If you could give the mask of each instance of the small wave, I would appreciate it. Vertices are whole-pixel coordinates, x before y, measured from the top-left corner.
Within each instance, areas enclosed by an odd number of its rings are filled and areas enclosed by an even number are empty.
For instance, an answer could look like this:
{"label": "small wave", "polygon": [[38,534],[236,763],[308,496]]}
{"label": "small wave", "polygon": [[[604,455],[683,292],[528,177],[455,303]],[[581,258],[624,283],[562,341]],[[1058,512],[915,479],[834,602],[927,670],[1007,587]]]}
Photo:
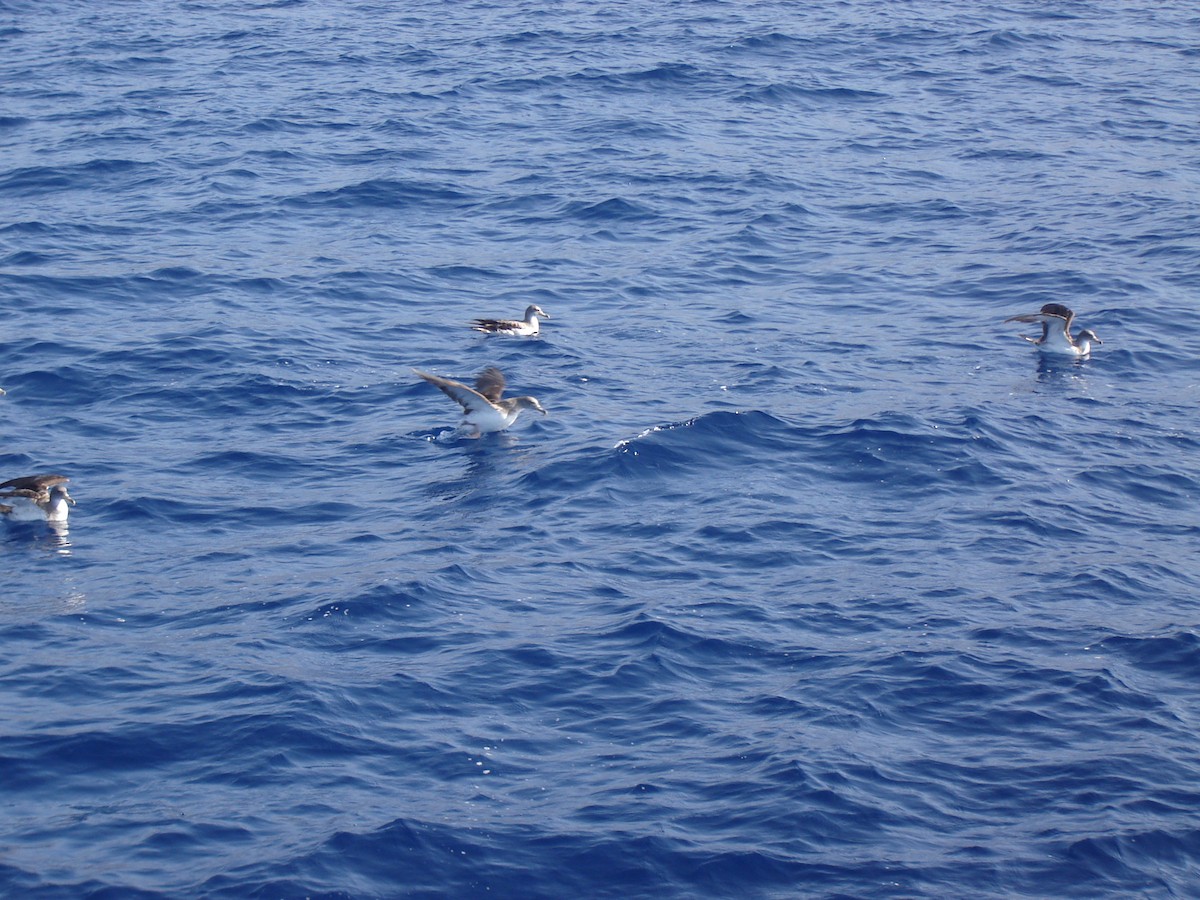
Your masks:
{"label": "small wave", "polygon": [[811,442],[814,461],[824,463],[833,479],[854,481],[885,481],[894,488],[917,490],[953,491],[963,486],[1001,486],[1006,482],[984,457],[984,452],[996,444],[980,434],[969,417],[960,424],[940,426],[900,413],[882,413],[875,417],[857,420],[845,426],[820,427]]}
{"label": "small wave", "polygon": [[1189,630],[1164,635],[1134,637],[1121,635],[1104,638],[1095,645],[1095,649],[1116,653],[1133,665],[1146,672],[1167,675],[1187,684],[1200,683],[1200,635]]}
{"label": "small wave", "polygon": [[86,162],[72,165],[28,167],[9,171],[0,181],[0,194],[8,193],[18,197],[38,196],[48,192],[71,190],[97,190],[106,188],[110,189],[122,183],[129,183],[131,174],[142,175],[137,180],[143,187],[154,177],[158,177],[158,164],[125,159],[94,159]]}
{"label": "small wave", "polygon": [[770,84],[747,89],[738,95],[738,99],[743,102],[766,103],[773,105],[788,103],[796,103],[813,107],[824,106],[842,106],[848,104],[858,104],[887,100],[889,95],[880,91],[842,87],[813,87],[790,84]]}
{"label": "small wave", "polygon": [[335,209],[378,208],[402,208],[408,206],[460,207],[476,203],[476,198],[464,192],[443,184],[410,182],[387,179],[374,179],[338,188],[313,192],[292,196],[284,201],[285,205],[302,208],[331,208]]}
{"label": "small wave", "polygon": [[740,38],[731,44],[728,49],[736,53],[747,53],[752,56],[756,57],[764,52],[783,51],[787,53],[806,50],[812,47],[819,47],[821,43],[819,39],[808,37],[801,37],[777,31],[773,31],[746,36]]}
{"label": "small wave", "polygon": [[635,221],[644,221],[656,218],[656,214],[646,206],[617,197],[597,202],[576,202],[568,204],[564,211],[565,215],[584,221],[609,223]]}
{"label": "small wave", "polygon": [[736,412],[718,411],[677,423],[650,427],[635,437],[621,441],[613,449],[621,475],[625,477],[652,476],[664,471],[689,471],[735,467],[770,450],[787,451],[795,449],[794,432],[788,424],[767,413],[759,411]]}

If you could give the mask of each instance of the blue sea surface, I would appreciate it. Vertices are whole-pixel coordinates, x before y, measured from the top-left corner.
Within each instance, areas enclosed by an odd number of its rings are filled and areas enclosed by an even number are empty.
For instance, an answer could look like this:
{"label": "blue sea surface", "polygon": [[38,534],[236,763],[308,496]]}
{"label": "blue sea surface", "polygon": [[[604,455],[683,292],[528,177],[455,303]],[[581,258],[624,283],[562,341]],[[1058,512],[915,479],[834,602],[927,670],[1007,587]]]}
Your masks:
{"label": "blue sea surface", "polygon": [[[758,897],[1197,897],[1200,876],[1200,11],[1188,3],[697,0],[531,3],[0,0],[0,478],[62,471],[77,502],[67,526],[0,522],[0,896],[29,898]],[[549,410],[477,441],[453,436],[461,411],[412,368],[468,381],[492,364]],[[1042,357],[1005,318],[1062,302],[1105,341],[1084,361]],[[470,319],[519,315],[533,302],[551,316],[532,339],[477,334]]]}

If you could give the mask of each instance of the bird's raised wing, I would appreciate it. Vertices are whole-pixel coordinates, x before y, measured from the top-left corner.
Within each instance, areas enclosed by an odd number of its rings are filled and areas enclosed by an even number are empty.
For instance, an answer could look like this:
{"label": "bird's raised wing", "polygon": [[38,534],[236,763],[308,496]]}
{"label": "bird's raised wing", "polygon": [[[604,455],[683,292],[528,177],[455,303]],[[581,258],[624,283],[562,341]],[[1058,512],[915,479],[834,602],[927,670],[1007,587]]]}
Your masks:
{"label": "bird's raised wing", "polygon": [[493,403],[499,402],[506,385],[505,377],[497,367],[488,367],[478,377],[475,384],[476,390],[484,397]]}
{"label": "bird's raised wing", "polygon": [[1042,326],[1042,332],[1041,341],[1045,341],[1051,332],[1059,330],[1069,337],[1069,329],[1074,316],[1073,311],[1061,304],[1055,303],[1046,303],[1038,313],[1018,315],[1005,319],[1005,323],[1011,322],[1030,323],[1040,322]]}
{"label": "bird's raised wing", "polygon": [[[68,477],[58,474],[40,474],[11,479],[0,484],[0,489],[11,489],[15,492],[28,491],[39,493],[47,491],[51,488],[69,481]],[[15,495],[25,495],[13,493]]]}
{"label": "bird's raised wing", "polygon": [[1065,328],[1069,330],[1075,316],[1074,312],[1069,308],[1064,305],[1056,303],[1047,303],[1041,308],[1040,313],[1045,316],[1061,318],[1065,320]]}
{"label": "bird's raised wing", "polygon": [[1046,323],[1061,319],[1065,328],[1069,326],[1074,317],[1073,311],[1063,305],[1055,303],[1049,303],[1044,305],[1038,313],[1024,314],[1010,317],[1004,320],[1005,323],[1011,322],[1032,323],[1037,322]]}

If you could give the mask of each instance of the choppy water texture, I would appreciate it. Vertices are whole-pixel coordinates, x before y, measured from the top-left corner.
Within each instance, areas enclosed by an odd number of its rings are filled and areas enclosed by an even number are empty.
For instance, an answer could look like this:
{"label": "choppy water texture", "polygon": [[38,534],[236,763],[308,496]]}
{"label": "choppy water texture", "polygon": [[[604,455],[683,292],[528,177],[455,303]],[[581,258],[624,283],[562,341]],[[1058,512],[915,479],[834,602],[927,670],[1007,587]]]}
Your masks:
{"label": "choppy water texture", "polygon": [[[77,501],[68,532],[35,523],[0,530],[0,772],[0,894],[27,897],[798,897],[1195,896],[1200,882],[1200,513],[1200,312],[1200,14],[1185,3],[685,2],[637,3],[32,3],[0,2],[1,475],[64,471]],[[411,367],[467,379],[491,364],[550,410],[484,440],[445,440],[458,411]],[[1003,318],[1064,302],[1105,341],[1087,362],[1043,362]],[[536,339],[487,338],[465,327],[473,316],[518,315],[532,301],[553,316]]]}

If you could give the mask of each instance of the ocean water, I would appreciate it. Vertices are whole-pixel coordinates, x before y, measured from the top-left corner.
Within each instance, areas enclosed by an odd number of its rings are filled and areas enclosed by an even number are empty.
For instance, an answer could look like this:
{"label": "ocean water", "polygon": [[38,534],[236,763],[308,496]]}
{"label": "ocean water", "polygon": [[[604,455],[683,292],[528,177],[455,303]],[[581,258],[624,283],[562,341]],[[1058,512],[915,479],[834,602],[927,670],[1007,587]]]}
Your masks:
{"label": "ocean water", "polygon": [[[1200,13],[1184,2],[722,2],[598,3],[0,2],[0,476],[68,473],[76,505],[67,528],[34,522],[0,528],[0,895],[15,897],[1195,897],[1200,889],[1200,136]],[[468,380],[491,364],[549,410],[478,441],[451,437],[459,411],[412,368]],[[1069,305],[1105,342],[1085,361],[1042,359],[1004,319],[1054,301]],[[517,316],[532,301],[552,316],[535,339],[478,335],[467,327],[475,316]]]}

